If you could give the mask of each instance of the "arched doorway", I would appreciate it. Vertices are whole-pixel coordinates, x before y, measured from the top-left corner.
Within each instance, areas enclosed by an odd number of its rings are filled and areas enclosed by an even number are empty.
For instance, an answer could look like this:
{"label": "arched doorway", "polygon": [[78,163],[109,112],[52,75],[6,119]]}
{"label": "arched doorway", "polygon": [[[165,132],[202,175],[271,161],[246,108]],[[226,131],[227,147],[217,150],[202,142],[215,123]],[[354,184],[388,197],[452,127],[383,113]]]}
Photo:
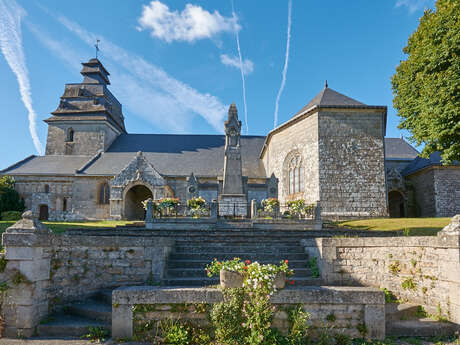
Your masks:
{"label": "arched doorway", "polygon": [[124,201],[124,218],[128,220],[145,220],[145,211],[142,204],[142,201],[153,197],[151,190],[147,187],[143,185],[135,185],[128,190],[125,194]]}
{"label": "arched doorway", "polygon": [[48,220],[49,215],[48,206],[46,205],[40,205],[39,208],[39,220],[44,221]]}
{"label": "arched doorway", "polygon": [[405,217],[405,210],[404,197],[402,193],[398,191],[390,191],[389,194],[388,198],[389,202],[389,209],[390,217],[393,218],[398,218]]}

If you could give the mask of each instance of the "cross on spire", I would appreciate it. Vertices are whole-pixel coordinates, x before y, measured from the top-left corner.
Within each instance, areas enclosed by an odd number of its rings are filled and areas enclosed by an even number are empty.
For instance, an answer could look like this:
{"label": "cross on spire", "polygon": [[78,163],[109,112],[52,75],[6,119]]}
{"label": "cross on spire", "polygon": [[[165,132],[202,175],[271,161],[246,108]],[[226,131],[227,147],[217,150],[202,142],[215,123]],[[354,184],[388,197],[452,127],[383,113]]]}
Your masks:
{"label": "cross on spire", "polygon": [[100,49],[99,48],[99,44],[100,40],[98,38],[96,41],[96,44],[94,45],[96,50],[96,60],[98,57],[98,53]]}

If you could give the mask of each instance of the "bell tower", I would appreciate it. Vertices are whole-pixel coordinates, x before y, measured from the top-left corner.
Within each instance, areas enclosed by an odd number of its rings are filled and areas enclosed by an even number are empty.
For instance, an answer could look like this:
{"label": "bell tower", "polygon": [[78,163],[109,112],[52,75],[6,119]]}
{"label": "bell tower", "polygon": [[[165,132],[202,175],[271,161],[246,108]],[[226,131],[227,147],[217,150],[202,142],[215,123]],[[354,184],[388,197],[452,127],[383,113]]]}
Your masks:
{"label": "bell tower", "polygon": [[66,84],[57,109],[53,112],[51,117],[45,120],[48,125],[48,133],[46,149],[46,155],[93,155],[100,151],[105,151],[119,134],[126,132],[122,110],[122,106],[109,90],[109,73],[97,58],[92,58],[88,62],[82,63],[83,67],[81,71],[84,80],[80,83]]}
{"label": "bell tower", "polygon": [[239,121],[237,109],[234,103],[229,108],[227,121],[225,121],[225,133],[226,137],[222,193],[219,197],[219,214],[222,216],[247,216],[247,199],[244,193],[243,184],[240,137],[241,133],[241,121]]}

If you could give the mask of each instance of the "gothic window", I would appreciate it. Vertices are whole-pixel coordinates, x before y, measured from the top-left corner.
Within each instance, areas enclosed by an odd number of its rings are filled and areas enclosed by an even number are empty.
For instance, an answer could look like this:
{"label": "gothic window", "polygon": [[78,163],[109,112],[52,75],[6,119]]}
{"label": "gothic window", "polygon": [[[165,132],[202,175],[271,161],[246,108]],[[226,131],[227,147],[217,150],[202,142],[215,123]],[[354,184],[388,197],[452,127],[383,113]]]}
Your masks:
{"label": "gothic window", "polygon": [[297,156],[292,157],[289,163],[288,183],[289,189],[289,194],[293,194],[305,191],[304,190],[304,170],[301,159],[300,155],[295,155]]}
{"label": "gothic window", "polygon": [[70,129],[67,129],[67,134],[66,141],[69,142],[73,142],[74,140],[74,130],[72,128],[68,128]]}
{"label": "gothic window", "polygon": [[110,200],[110,190],[109,186],[107,182],[101,184],[99,188],[98,196],[99,204],[109,204]]}

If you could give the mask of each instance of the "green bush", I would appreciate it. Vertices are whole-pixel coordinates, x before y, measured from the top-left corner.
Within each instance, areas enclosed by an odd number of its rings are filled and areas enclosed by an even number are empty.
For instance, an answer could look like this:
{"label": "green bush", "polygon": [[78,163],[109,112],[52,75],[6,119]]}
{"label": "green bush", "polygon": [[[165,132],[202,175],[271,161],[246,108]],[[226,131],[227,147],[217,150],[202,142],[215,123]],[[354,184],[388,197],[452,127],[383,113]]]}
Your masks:
{"label": "green bush", "polygon": [[4,211],[6,212],[2,212],[1,215],[0,219],[4,221],[16,221],[21,219],[22,212],[18,211]]}
{"label": "green bush", "polygon": [[18,211],[23,212],[25,208],[24,201],[17,192],[14,188],[14,179],[9,176],[0,177],[0,214],[6,211]]}

